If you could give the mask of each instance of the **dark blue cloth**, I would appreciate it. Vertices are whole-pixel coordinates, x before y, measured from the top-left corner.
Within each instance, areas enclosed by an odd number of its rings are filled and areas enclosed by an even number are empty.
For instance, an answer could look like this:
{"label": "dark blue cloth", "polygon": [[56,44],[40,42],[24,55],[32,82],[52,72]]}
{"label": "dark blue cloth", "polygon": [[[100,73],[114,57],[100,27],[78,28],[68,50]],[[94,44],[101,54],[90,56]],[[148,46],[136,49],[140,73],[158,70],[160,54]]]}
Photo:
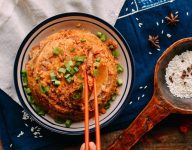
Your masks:
{"label": "dark blue cloth", "polygon": [[[126,107],[116,119],[111,124],[104,128],[101,132],[107,132],[127,127],[130,123],[146,105],[152,96],[153,92],[153,75],[155,63],[164,50],[175,41],[182,38],[192,36],[192,0],[176,0],[172,2],[171,0],[137,0],[133,1],[127,0],[124,5],[120,13],[119,18],[116,23],[115,26],[123,35],[129,44],[135,61],[135,79],[133,88],[129,102]],[[14,102],[7,94],[0,90],[0,138],[2,141],[5,150],[14,149],[18,150],[53,149],[60,149],[63,147],[70,145],[75,145],[83,142],[84,138],[83,136],[66,136],[51,132],[41,127],[33,121],[28,116],[19,105]],[[165,17],[171,12],[179,15],[179,23],[173,27],[167,26],[165,22]],[[151,47],[148,42],[148,35],[158,35],[160,39],[160,50]]]}

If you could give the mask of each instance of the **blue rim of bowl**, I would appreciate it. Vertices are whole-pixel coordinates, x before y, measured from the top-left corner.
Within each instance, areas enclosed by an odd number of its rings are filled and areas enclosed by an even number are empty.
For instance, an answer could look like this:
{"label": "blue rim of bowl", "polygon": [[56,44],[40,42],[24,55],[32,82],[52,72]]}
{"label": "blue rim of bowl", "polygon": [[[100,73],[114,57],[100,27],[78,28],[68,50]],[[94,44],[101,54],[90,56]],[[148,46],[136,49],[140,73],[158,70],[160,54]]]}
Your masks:
{"label": "blue rim of bowl", "polygon": [[[15,87],[19,100],[27,113],[31,115],[34,120],[42,126],[52,131],[63,134],[78,135],[85,133],[82,131],[65,131],[57,129],[54,128],[43,123],[37,118],[33,115],[25,104],[22,97],[19,89],[17,77],[18,61],[23,48],[31,36],[32,35],[40,28],[44,25],[50,22],[63,17],[77,16],[81,16],[91,18],[96,20],[102,23],[107,26],[112,30],[114,31],[116,35],[120,38],[126,48],[127,51],[130,59],[131,65],[132,75],[130,88],[128,92],[127,96],[121,107],[117,111],[110,119],[102,124],[101,127],[102,128],[106,126],[114,120],[120,113],[125,107],[128,102],[128,100],[127,100],[130,96],[131,91],[132,93],[132,87],[133,85],[135,72],[134,71],[134,63],[133,56],[131,52],[130,48],[128,44],[124,38],[118,30],[114,27],[105,21],[104,20],[92,15],[84,13],[75,12],[71,12],[69,13],[65,13],[56,15],[45,20],[40,23],[33,28],[27,35],[22,42],[19,48],[15,59],[14,68],[14,83]],[[94,131],[94,128],[93,128],[89,131],[92,132]]]}

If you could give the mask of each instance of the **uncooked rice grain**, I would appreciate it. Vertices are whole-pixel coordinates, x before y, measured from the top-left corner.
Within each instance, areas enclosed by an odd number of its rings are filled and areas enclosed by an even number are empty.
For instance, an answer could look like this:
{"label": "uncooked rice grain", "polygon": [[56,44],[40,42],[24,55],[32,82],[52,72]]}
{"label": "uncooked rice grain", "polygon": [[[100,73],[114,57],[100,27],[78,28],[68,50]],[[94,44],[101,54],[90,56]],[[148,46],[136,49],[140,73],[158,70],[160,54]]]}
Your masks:
{"label": "uncooked rice grain", "polygon": [[180,55],[176,55],[169,63],[167,68],[166,69],[166,74],[165,76],[166,82],[170,90],[170,91],[174,96],[182,98],[191,98],[192,96],[192,51],[187,51],[185,52],[184,52]]}

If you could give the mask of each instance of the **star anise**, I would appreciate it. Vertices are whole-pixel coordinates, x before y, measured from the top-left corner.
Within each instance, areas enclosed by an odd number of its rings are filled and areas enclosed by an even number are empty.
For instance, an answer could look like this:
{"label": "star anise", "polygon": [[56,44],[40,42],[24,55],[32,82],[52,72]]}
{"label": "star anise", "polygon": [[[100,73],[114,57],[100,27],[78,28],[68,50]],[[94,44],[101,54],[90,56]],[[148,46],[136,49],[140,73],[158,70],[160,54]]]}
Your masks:
{"label": "star anise", "polygon": [[179,21],[178,15],[173,15],[175,14],[171,13],[169,15],[165,17],[167,21],[167,24],[170,25],[176,25]]}
{"label": "star anise", "polygon": [[156,36],[149,35],[149,36],[148,40],[150,44],[154,47],[159,49],[160,48],[159,41],[159,36],[158,35]]}

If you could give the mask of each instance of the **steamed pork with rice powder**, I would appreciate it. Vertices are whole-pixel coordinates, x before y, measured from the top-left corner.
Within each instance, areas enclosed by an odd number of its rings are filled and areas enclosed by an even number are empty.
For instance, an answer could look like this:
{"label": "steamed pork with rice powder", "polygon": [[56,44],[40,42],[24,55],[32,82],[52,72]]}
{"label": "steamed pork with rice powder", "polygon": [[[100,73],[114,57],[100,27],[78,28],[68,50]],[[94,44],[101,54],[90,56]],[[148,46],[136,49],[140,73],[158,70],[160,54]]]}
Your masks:
{"label": "steamed pork with rice powder", "polygon": [[73,30],[64,30],[51,35],[44,39],[36,46],[32,48],[29,55],[29,59],[26,65],[25,69],[22,73],[23,81],[23,85],[29,101],[37,112],[42,115],[44,115],[44,111],[54,118],[58,120],[66,120],[69,122],[80,121],[84,119],[84,100],[83,96],[84,88],[84,82],[83,77],[84,71],[87,71],[88,77],[89,101],[89,110],[92,118],[94,110],[93,83],[93,78],[96,77],[97,87],[97,92],[100,114],[105,113],[109,107],[112,100],[113,101],[118,93],[118,86],[122,85],[122,80],[118,78],[118,73],[123,73],[123,68],[117,61],[118,54],[116,42],[110,39],[105,39],[107,38],[103,33],[99,32],[96,35],[88,31],[75,29]]}

